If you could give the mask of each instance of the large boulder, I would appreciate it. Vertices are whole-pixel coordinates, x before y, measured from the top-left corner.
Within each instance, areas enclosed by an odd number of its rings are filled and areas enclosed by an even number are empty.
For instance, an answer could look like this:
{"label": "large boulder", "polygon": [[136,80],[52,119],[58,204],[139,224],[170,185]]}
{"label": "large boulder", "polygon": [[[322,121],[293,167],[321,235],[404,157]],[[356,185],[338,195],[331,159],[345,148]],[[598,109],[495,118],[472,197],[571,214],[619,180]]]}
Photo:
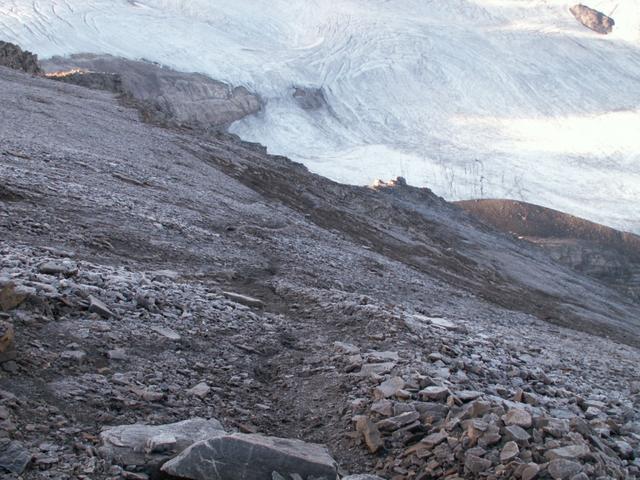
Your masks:
{"label": "large boulder", "polygon": [[18,46],[14,44],[2,41],[0,41],[0,66],[7,67],[16,70],[20,70],[32,74],[41,74],[42,72],[39,65],[37,56],[28,51],[24,51]]}
{"label": "large boulder", "polygon": [[611,32],[613,27],[615,24],[614,20],[610,17],[596,10],[581,4],[577,4],[570,8],[571,12],[580,23],[594,31],[601,34],[607,34]]}
{"label": "large boulder", "polygon": [[172,458],[191,445],[202,440],[225,434],[222,425],[215,419],[195,418],[175,423],[155,426],[142,424],[123,425],[105,429],[101,434],[102,445],[99,449],[101,456],[118,465],[143,467],[153,470],[159,468],[161,464]]}
{"label": "large boulder", "polygon": [[286,478],[293,478],[296,474],[303,479],[326,480],[334,480],[337,476],[337,465],[323,445],[306,443],[300,440],[269,437],[256,434],[245,434],[237,433],[220,436],[199,442],[186,449],[179,455],[162,466],[162,471],[174,477],[196,480],[263,480],[272,478],[274,472]]}

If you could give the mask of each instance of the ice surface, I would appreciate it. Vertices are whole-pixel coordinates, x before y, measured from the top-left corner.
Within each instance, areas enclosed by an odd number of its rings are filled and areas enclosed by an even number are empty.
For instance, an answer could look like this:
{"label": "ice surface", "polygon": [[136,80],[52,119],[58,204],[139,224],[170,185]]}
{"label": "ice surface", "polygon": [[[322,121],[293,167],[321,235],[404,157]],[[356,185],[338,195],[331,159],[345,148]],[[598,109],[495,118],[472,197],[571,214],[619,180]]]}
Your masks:
{"label": "ice surface", "polygon": [[[413,185],[427,186],[448,199],[476,197],[508,197],[552,207],[640,234],[640,4],[632,0],[600,0],[589,5],[613,16],[617,22],[611,35],[601,36],[581,26],[567,10],[573,3],[553,0],[127,0],[1,0],[0,5],[0,37],[46,56],[90,51],[153,60],[184,71],[200,71],[220,80],[257,91],[267,103],[263,113],[234,124],[231,130],[247,139],[265,144],[272,153],[284,154],[307,165],[311,170],[342,182],[361,184],[402,174]],[[327,105],[316,110],[303,109],[292,96],[295,87],[322,88]]]}

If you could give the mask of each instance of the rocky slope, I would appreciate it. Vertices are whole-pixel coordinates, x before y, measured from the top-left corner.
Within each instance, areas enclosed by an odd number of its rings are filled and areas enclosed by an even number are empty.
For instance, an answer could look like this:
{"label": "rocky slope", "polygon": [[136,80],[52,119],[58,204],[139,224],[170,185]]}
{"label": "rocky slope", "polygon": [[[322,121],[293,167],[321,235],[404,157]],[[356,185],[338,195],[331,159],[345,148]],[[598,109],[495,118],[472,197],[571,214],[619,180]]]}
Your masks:
{"label": "rocky slope", "polygon": [[[165,472],[199,478],[205,466],[191,452],[207,451],[208,458],[225,462],[224,452],[243,452],[270,441],[253,433],[326,444],[340,474],[370,472],[389,478],[633,478],[639,476],[638,304],[595,280],[557,264],[542,251],[501,235],[426,190],[407,186],[400,180],[366,188],[341,185],[309,173],[304,167],[222,132],[211,137],[185,129],[162,128],[140,122],[139,112],[122,104],[111,94],[0,69],[0,201],[0,303],[6,338],[0,381],[0,462],[7,478],[143,479],[156,473],[142,460],[108,454],[110,427],[132,424],[165,425],[197,418],[219,420],[224,433],[195,444],[163,467]],[[335,469],[322,451],[287,440],[277,448],[279,460],[302,455],[326,476]],[[167,443],[174,449],[180,437],[176,425],[164,427],[174,441],[154,435],[144,441],[150,455]],[[284,459],[267,478],[297,478]]]}
{"label": "rocky slope", "polygon": [[513,200],[487,199],[454,202],[459,206],[481,220],[505,232],[542,247],[557,261],[581,272],[599,279],[636,298],[640,298],[640,237],[630,233],[623,232],[557,211],[539,206]]}

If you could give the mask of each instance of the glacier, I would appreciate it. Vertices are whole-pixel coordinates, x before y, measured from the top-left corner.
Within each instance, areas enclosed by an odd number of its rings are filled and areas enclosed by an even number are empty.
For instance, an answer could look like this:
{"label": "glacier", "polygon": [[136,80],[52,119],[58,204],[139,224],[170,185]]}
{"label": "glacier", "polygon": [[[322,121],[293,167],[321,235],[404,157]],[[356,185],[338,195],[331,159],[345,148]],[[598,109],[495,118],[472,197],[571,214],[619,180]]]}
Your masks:
{"label": "glacier", "polygon": [[[231,131],[247,140],[266,144],[270,153],[285,155],[304,164],[312,171],[343,183],[367,184],[378,178],[405,177],[410,184],[427,187],[449,200],[473,198],[512,198],[554,208],[620,229],[640,234],[640,2],[596,0],[590,6],[613,15],[617,23],[612,34],[603,37],[581,26],[568,11],[572,3],[550,0],[44,0],[1,0],[0,5],[0,39],[13,42],[44,57],[89,52],[155,61],[181,71],[196,71],[237,86],[242,85],[259,94],[266,105],[261,113],[232,124]],[[323,100],[316,108],[302,108],[293,93],[306,90],[321,91]]]}

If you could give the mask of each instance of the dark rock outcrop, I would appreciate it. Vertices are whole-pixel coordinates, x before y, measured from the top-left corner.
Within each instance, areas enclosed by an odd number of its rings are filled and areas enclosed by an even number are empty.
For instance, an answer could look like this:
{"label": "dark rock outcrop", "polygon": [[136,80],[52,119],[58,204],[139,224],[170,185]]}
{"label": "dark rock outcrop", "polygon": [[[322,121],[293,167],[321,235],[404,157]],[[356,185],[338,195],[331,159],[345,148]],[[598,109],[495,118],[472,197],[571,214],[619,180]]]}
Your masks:
{"label": "dark rock outcrop", "polygon": [[11,69],[23,71],[30,74],[41,74],[42,72],[38,63],[38,56],[28,51],[23,50],[18,46],[14,44],[2,41],[0,41],[0,66],[11,68]]}
{"label": "dark rock outcrop", "polygon": [[110,91],[122,95],[132,101],[141,112],[145,121],[166,126],[184,126],[197,130],[223,130],[233,122],[260,111],[261,105],[260,99],[243,87],[234,87],[198,73],[183,73],[146,61],[136,61],[105,55],[80,54],[67,57],[54,57],[41,63],[49,78],[90,88]]}
{"label": "dark rock outcrop", "polygon": [[514,200],[487,199],[455,202],[461,207],[477,218],[500,230],[542,247],[550,254],[553,259],[580,272],[599,279],[637,298],[640,297],[640,237],[548,208]]}
{"label": "dark rock outcrop", "polygon": [[611,32],[613,27],[615,24],[614,19],[596,10],[581,4],[577,4],[570,8],[571,13],[573,14],[578,21],[588,28],[600,34],[607,34]]}
{"label": "dark rock outcrop", "polygon": [[293,98],[300,107],[305,110],[318,110],[328,106],[323,90],[320,88],[315,88],[295,87],[293,94]]}

